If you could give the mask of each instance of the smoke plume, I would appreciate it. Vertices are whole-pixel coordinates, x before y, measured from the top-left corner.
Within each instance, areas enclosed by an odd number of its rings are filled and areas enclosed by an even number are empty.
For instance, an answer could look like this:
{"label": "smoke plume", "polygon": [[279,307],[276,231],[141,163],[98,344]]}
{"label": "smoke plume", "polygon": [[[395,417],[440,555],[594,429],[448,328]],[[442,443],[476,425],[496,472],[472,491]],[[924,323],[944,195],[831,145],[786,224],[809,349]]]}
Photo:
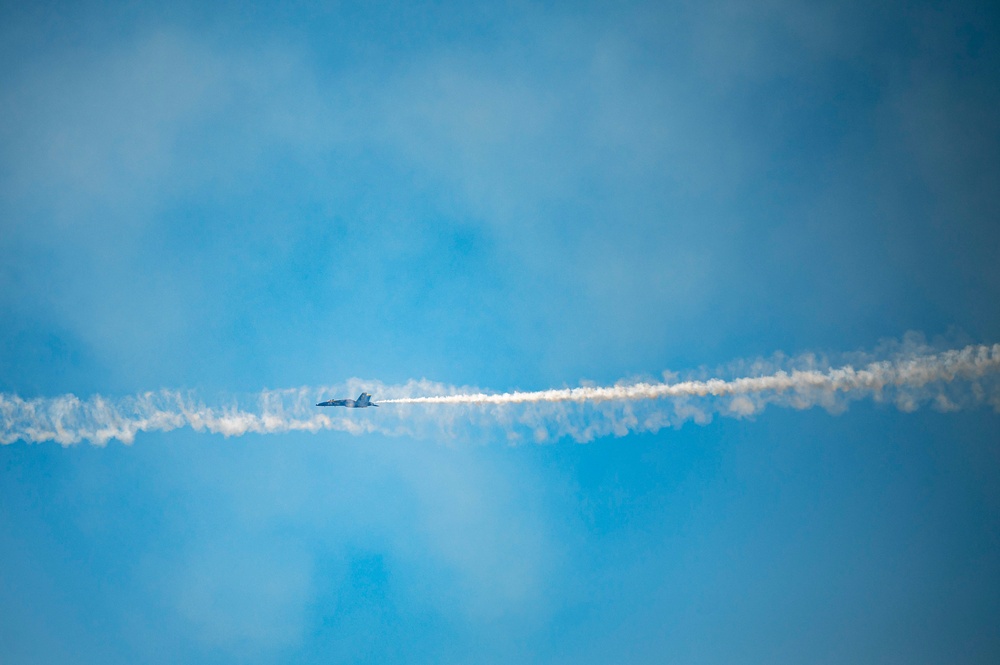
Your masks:
{"label": "smoke plume", "polygon": [[[909,412],[926,405],[941,411],[953,411],[987,404],[1000,413],[1000,343],[935,352],[920,340],[909,337],[881,352],[881,358],[855,354],[852,363],[837,365],[813,355],[738,363],[710,374],[704,369],[683,378],[667,372],[661,381],[628,381],[609,386],[584,386],[534,391],[488,392],[472,387],[454,387],[422,380],[395,386],[355,379],[339,386],[271,390],[209,406],[192,393],[163,390],[114,399],[96,395],[83,400],[73,395],[31,399],[0,393],[0,443],[54,441],[66,446],[86,440],[101,446],[114,438],[130,444],[139,432],[164,432],[184,427],[227,436],[330,430],[359,435],[369,433],[423,437],[459,438],[501,433],[509,440],[549,440],[567,437],[580,441],[679,426],[688,421],[705,424],[715,416],[747,418],[770,405],[798,409],[821,407],[834,414],[844,411],[852,400],[870,399]],[[363,390],[373,393],[380,409],[325,409],[314,406],[318,398],[333,395],[354,396]]]}

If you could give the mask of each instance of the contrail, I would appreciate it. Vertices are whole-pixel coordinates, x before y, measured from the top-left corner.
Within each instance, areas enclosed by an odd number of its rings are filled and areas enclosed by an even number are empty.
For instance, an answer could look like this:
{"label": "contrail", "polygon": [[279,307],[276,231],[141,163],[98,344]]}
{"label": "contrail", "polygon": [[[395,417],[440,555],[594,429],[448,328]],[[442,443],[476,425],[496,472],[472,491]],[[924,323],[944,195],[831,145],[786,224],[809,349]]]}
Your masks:
{"label": "contrail", "polygon": [[459,394],[389,399],[379,402],[385,404],[516,404],[534,402],[591,402],[713,396],[717,397],[795,391],[845,392],[858,391],[879,392],[888,387],[922,387],[933,382],[976,379],[1000,369],[1000,344],[991,346],[972,346],[939,354],[912,358],[902,362],[885,361],[872,363],[858,370],[848,366],[823,371],[809,370],[780,371],[768,376],[746,377],[729,380],[715,379],[674,383],[639,383],[606,387],[584,387],[526,392]]}
{"label": "contrail", "polygon": [[[715,416],[747,418],[770,406],[804,409],[819,406],[834,414],[845,410],[850,402],[865,399],[892,404],[904,412],[926,405],[946,412],[988,404],[1000,414],[1000,344],[978,345],[936,352],[912,335],[881,353],[881,359],[857,355],[853,363],[834,366],[812,355],[740,363],[711,377],[664,375],[664,380],[621,382],[612,386],[586,386],[536,391],[489,393],[477,388],[449,386],[422,380],[395,386],[357,379],[340,386],[269,390],[209,407],[193,393],[163,390],[114,399],[97,395],[83,400],[73,395],[28,399],[0,393],[0,443],[53,441],[68,446],[85,440],[101,446],[114,439],[130,444],[139,432],[164,432],[182,428],[231,436],[329,430],[359,435],[373,433],[447,439],[490,436],[500,432],[512,441],[569,438],[579,441],[680,426],[689,420],[704,425]],[[382,397],[378,402],[394,408],[326,411],[313,406],[320,395],[355,394],[363,389]],[[744,374],[726,379],[719,374]]]}

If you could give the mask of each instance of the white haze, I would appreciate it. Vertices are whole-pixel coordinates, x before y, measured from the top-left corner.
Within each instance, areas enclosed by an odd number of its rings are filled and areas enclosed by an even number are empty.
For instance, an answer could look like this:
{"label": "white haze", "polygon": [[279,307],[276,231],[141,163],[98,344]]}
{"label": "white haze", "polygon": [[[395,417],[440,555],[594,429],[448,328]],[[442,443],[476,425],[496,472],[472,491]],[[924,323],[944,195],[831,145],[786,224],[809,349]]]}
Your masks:
{"label": "white haze", "polygon": [[[455,439],[500,433],[508,439],[542,441],[567,437],[583,442],[604,436],[656,431],[691,421],[703,425],[716,416],[743,418],[753,416],[769,405],[803,409],[819,406],[834,414],[844,411],[851,401],[870,399],[909,412],[926,405],[941,411],[954,411],[987,404],[1000,413],[1000,344],[971,346],[938,352],[911,335],[875,357],[855,354],[853,363],[835,365],[813,355],[737,363],[710,376],[706,369],[682,379],[668,372],[661,381],[624,381],[611,385],[497,393],[415,379],[398,386],[355,378],[340,386],[266,390],[243,399],[233,398],[211,406],[190,392],[164,390],[113,399],[97,395],[84,399],[71,395],[32,399],[0,393],[0,443],[56,441],[64,446],[87,441],[101,446],[114,438],[130,444],[139,432],[168,431],[184,427],[228,436],[330,430],[359,435],[370,433]],[[363,390],[373,393],[381,408],[357,409],[319,408],[315,403],[332,395],[354,397]]]}

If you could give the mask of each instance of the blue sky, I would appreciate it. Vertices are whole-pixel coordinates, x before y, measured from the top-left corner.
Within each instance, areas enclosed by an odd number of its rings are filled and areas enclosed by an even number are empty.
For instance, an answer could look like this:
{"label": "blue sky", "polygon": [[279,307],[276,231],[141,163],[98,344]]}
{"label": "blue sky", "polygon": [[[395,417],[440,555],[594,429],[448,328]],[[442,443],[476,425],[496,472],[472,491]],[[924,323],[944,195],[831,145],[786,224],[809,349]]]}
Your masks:
{"label": "blue sky", "polygon": [[[0,25],[0,391],[28,398],[180,389],[211,397],[364,378],[393,384],[419,378],[497,390],[533,390],[712,367],[774,353],[851,353],[916,330],[941,347],[1000,342],[1000,115],[1000,15],[988,3],[720,2],[693,3],[144,3],[2,4]],[[227,438],[183,429],[99,446],[13,443],[0,450],[0,660],[13,663],[558,662],[995,662],[1000,654],[1000,419],[990,409],[902,412],[864,401],[842,414],[771,409],[754,417],[591,441],[507,444],[495,437],[358,437],[336,432]]]}

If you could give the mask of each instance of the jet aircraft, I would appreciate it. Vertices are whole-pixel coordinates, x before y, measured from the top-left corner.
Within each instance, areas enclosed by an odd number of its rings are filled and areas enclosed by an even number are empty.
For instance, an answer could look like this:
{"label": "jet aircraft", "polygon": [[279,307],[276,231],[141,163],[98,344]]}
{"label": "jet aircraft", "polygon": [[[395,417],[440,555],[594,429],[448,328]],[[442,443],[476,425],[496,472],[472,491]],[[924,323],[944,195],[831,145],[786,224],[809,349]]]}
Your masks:
{"label": "jet aircraft", "polygon": [[371,394],[364,392],[355,400],[349,399],[333,399],[323,402],[317,403],[317,406],[341,406],[351,408],[377,407],[379,405],[371,403]]}

